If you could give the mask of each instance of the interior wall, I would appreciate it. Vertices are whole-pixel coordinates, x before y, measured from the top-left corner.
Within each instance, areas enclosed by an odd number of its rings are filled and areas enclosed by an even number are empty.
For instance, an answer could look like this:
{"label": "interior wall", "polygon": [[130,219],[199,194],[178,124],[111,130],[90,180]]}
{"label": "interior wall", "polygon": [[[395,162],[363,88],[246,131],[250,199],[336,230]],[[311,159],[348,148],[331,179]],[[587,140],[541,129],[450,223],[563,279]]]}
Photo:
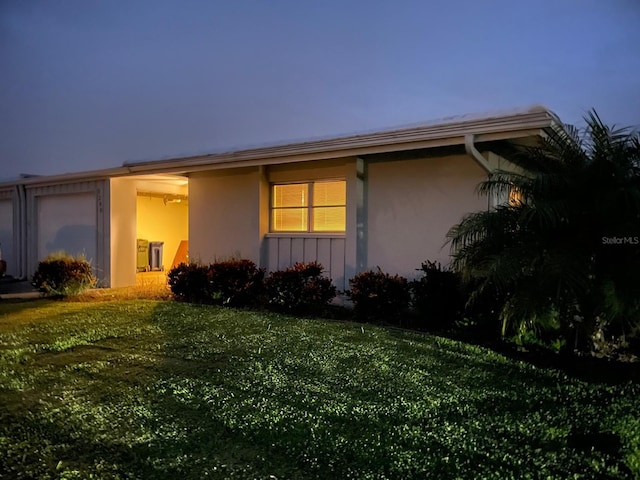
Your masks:
{"label": "interior wall", "polygon": [[151,242],[160,241],[164,242],[162,263],[167,271],[171,268],[181,242],[188,240],[189,233],[188,224],[189,208],[187,202],[175,203],[165,203],[163,198],[138,194],[136,199],[137,213],[137,238],[147,240]]}
{"label": "interior wall", "polygon": [[475,190],[479,182],[486,178],[486,173],[467,155],[384,162],[373,162],[368,165],[366,198],[367,206],[367,268],[379,268],[392,274],[398,273],[411,279],[416,277],[416,271],[424,260],[438,261],[445,265],[450,262],[449,247],[446,243],[446,234],[466,213],[486,209],[486,199],[478,196]]}
{"label": "interior wall", "polygon": [[15,276],[17,264],[14,257],[13,240],[13,235],[14,231],[13,226],[13,220],[14,216],[13,211],[13,202],[10,198],[4,200],[0,200],[0,247],[2,251],[2,258],[6,263],[6,275],[10,275]]}

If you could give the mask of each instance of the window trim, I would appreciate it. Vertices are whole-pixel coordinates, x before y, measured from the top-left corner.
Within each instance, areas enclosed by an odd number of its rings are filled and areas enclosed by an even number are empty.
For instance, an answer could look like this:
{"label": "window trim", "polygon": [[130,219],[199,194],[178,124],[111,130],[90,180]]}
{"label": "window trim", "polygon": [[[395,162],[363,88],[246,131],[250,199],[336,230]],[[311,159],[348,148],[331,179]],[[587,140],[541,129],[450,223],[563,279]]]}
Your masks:
{"label": "window trim", "polygon": [[[342,177],[336,178],[324,178],[302,181],[293,181],[271,182],[269,186],[269,230],[268,235],[278,236],[282,235],[287,236],[295,235],[306,236],[313,235],[330,237],[333,236],[342,236],[346,234],[346,210],[347,206],[346,191],[346,178]],[[274,187],[281,185],[307,185],[307,206],[279,207],[274,207]],[[321,230],[314,230],[313,214],[315,208],[345,208],[345,223],[344,230],[327,231]],[[322,205],[318,206],[314,203],[314,190],[313,185],[317,183],[329,183],[332,182],[344,182],[345,186],[345,204]],[[307,230],[274,230],[274,220],[273,210],[286,210],[289,209],[305,209],[307,216]]]}

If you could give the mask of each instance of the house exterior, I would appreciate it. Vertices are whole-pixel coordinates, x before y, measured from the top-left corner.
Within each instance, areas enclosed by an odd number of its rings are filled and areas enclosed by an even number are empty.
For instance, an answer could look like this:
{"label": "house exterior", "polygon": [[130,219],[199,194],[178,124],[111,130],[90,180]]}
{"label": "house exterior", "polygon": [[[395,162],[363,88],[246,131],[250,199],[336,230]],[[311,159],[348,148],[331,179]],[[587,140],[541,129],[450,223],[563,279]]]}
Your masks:
{"label": "house exterior", "polygon": [[375,267],[412,278],[425,259],[448,263],[449,251],[445,243],[447,231],[467,213],[488,208],[487,199],[477,196],[476,187],[493,170],[514,168],[507,157],[510,145],[537,145],[550,129],[562,128],[559,119],[545,107],[537,106],[526,109],[480,116],[465,116],[409,127],[341,137],[150,162],[127,163],[118,168],[52,176],[30,177],[0,184],[0,240],[8,274],[21,278],[30,278],[40,260],[53,252],[83,253],[91,261],[102,286],[134,286],[139,268],[137,239],[162,242],[163,248],[159,262],[167,269],[187,255],[190,261],[208,262],[233,256],[250,259],[270,271],[286,267],[298,261],[320,261],[338,288],[347,288],[349,279],[358,272]]}

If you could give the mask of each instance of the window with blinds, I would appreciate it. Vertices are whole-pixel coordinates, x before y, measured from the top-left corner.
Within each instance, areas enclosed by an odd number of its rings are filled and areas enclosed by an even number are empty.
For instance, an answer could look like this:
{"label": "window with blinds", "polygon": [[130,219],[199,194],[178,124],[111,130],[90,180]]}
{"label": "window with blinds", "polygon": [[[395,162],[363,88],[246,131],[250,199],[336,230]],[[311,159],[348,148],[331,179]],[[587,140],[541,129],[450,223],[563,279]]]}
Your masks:
{"label": "window with blinds", "polygon": [[346,225],[346,180],[334,180],[287,184],[272,184],[271,219],[271,231],[276,232],[344,232]]}

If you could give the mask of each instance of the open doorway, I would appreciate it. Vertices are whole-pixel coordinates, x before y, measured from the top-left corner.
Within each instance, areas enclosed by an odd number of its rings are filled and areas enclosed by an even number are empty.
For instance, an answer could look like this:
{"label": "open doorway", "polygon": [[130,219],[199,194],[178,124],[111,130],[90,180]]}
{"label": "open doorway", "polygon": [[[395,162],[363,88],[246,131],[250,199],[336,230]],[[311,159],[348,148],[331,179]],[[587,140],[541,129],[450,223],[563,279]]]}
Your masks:
{"label": "open doorway", "polygon": [[184,177],[169,175],[155,175],[136,181],[136,285],[163,283],[167,281],[167,272],[180,263],[188,261],[188,180]]}

